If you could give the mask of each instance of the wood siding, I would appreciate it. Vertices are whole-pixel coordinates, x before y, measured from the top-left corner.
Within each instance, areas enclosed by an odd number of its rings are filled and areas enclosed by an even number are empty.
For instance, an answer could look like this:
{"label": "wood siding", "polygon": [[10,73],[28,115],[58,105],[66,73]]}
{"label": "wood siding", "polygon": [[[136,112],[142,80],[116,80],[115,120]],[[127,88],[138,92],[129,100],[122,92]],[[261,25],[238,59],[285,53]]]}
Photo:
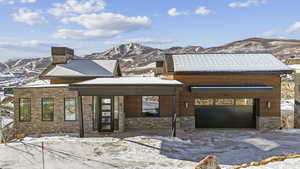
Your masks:
{"label": "wood siding", "polygon": [[[260,112],[259,116],[280,116],[280,100],[281,96],[280,92],[281,88],[281,79],[279,74],[212,74],[208,75],[202,74],[204,75],[173,75],[168,77],[177,80],[185,84],[185,90],[181,91],[177,94],[177,108],[179,108],[177,112],[179,116],[189,116],[194,115],[194,102],[195,98],[256,98],[260,99]],[[198,94],[200,93],[191,93],[188,88],[191,85],[266,85],[274,87],[271,92],[267,93],[212,93]],[[270,109],[267,108],[267,102],[270,101],[271,105]],[[189,105],[186,107],[186,103]]]}

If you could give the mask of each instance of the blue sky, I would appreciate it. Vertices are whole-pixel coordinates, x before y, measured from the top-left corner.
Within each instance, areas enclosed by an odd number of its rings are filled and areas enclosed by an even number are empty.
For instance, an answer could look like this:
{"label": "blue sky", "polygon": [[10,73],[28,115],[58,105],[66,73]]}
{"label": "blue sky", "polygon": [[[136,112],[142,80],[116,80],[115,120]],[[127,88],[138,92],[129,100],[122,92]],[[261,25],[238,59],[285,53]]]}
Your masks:
{"label": "blue sky", "polygon": [[0,48],[0,62],[12,59],[26,57],[45,57],[50,55],[50,46],[67,46],[75,49],[76,55],[88,54],[94,52],[99,52],[122,43],[135,42],[154,47],[165,48],[173,46],[179,46],[198,45],[206,47],[221,45],[229,42],[252,37],[300,39],[300,14],[299,10],[300,0],[183,0],[88,0],[0,0]]}

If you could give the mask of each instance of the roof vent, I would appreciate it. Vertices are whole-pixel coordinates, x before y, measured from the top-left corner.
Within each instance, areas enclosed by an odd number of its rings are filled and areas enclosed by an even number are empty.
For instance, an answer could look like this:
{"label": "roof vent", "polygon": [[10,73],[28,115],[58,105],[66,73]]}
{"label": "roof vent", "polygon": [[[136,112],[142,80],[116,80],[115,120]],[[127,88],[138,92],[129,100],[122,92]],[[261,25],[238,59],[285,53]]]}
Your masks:
{"label": "roof vent", "polygon": [[66,47],[53,47],[51,48],[52,58],[52,63],[55,64],[64,64],[68,62],[68,60],[73,59],[74,57],[74,50]]}

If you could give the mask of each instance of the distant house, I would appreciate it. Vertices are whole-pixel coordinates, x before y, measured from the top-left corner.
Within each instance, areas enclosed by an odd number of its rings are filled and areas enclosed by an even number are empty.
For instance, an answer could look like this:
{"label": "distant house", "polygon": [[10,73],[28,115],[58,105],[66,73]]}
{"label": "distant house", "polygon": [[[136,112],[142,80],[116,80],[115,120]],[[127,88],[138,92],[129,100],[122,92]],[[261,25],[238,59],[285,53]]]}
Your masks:
{"label": "distant house", "polygon": [[176,127],[185,129],[198,128],[280,128],[280,94],[281,74],[291,73],[291,69],[269,54],[182,54],[166,55],[164,63],[158,62],[158,71],[163,74],[159,77],[123,77],[118,60],[91,60],[73,59],[74,53],[72,49],[55,46],[52,50],[52,64],[40,75],[41,79],[50,80],[50,84],[30,85],[14,88],[15,104],[15,126],[18,133],[80,132],[81,137],[87,132],[121,132],[128,129],[148,129],[173,128],[173,133]]}

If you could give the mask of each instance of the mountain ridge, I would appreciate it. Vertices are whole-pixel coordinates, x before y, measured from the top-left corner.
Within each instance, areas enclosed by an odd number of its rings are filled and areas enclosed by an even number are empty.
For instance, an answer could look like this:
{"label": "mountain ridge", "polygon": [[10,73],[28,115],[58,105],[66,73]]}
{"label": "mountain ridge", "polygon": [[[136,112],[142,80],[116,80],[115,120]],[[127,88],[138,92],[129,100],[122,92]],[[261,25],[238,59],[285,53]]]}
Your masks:
{"label": "mountain ridge", "polygon": [[[184,47],[178,46],[171,47],[167,49],[162,49],[145,46],[135,43],[122,44],[102,52],[97,52],[85,55],[80,57],[88,59],[118,59],[120,63],[123,72],[127,74],[138,74],[150,72],[155,68],[155,61],[163,59],[165,53],[270,53],[277,57],[278,59],[283,60],[293,56],[300,57],[300,40],[292,39],[275,39],[253,38],[249,38],[247,39],[241,40],[214,47],[205,48],[201,46],[188,46]],[[4,63],[0,62],[0,88],[6,86],[17,86],[34,80],[51,62],[51,57],[45,57],[43,58],[21,59],[11,60]]]}

